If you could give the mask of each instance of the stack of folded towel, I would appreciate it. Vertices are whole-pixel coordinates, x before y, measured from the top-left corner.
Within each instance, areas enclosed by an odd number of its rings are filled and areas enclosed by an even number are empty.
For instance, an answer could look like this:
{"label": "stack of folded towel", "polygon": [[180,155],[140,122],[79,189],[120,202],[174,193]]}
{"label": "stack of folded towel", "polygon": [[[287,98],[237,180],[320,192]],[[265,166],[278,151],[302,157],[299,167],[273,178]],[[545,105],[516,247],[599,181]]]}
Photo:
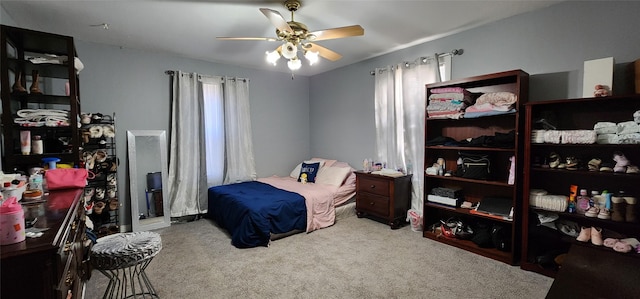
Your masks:
{"label": "stack of folded towel", "polygon": [[466,107],[472,104],[472,97],[468,91],[460,87],[447,87],[443,88],[435,88],[431,90],[431,95],[429,96],[427,108],[426,107],[428,118],[445,118],[458,119],[462,117]]}
{"label": "stack of folded towel", "polygon": [[609,122],[599,122],[594,125],[594,129],[597,134],[597,143],[602,144],[640,144],[640,111],[636,111],[633,115],[635,120],[617,123]]}
{"label": "stack of folded towel", "polygon": [[39,127],[43,126],[52,127],[64,127],[69,126],[69,112],[64,110],[46,109],[22,109],[17,112],[17,116],[14,120],[14,123],[24,127]]}
{"label": "stack of folded towel", "polygon": [[483,94],[476,100],[475,104],[465,109],[464,118],[475,118],[479,117],[503,114],[512,113],[516,112],[515,105],[517,98],[516,94],[509,92],[492,92]]}
{"label": "stack of folded towel", "polygon": [[597,137],[595,130],[533,130],[531,143],[540,143],[563,144],[591,144],[596,143]]}

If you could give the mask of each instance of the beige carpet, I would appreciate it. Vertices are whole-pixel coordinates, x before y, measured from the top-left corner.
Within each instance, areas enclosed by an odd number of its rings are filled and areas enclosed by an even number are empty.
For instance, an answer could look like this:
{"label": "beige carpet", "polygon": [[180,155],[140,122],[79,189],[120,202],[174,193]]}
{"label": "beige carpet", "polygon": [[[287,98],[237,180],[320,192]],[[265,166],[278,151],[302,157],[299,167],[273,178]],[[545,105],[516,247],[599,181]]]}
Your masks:
{"label": "beige carpet", "polygon": [[[302,233],[272,242],[270,247],[239,249],[232,246],[228,235],[208,219],[179,224],[158,231],[163,239],[163,248],[147,269],[147,273],[161,298],[519,298],[544,298],[552,283],[552,279],[424,238],[408,226],[393,231],[388,226],[369,219],[352,216],[340,221],[333,226],[307,234]],[[107,283],[106,277],[95,270],[87,286],[86,298],[101,298]]]}

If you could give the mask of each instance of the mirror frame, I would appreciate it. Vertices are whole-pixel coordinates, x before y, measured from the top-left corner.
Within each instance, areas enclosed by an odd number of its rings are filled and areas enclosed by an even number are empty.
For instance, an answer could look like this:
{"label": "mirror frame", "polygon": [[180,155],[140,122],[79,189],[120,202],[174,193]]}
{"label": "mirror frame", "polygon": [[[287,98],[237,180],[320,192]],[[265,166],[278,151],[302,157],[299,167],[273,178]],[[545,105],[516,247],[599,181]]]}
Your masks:
{"label": "mirror frame", "polygon": [[[168,196],[167,183],[168,170],[167,163],[167,144],[166,131],[162,130],[127,130],[128,148],[129,179],[130,187],[130,198],[132,230],[133,232],[157,229],[167,227],[171,225],[170,214],[170,209]],[[160,145],[161,173],[162,180],[163,216],[140,220],[139,215],[140,211],[139,206],[139,183],[136,178],[137,176],[136,145],[136,137],[157,137]]]}

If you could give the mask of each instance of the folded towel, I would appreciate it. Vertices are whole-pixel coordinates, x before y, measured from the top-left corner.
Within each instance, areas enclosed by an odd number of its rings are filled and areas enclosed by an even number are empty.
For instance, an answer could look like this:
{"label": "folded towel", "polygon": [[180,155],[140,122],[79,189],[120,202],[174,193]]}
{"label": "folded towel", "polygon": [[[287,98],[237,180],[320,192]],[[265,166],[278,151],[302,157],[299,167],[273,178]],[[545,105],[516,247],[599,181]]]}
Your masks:
{"label": "folded towel", "polygon": [[561,142],[564,144],[591,144],[596,143],[597,139],[597,133],[593,130],[565,130],[561,132]]}
{"label": "folded towel", "polygon": [[617,133],[618,129],[616,123],[610,122],[597,122],[594,126],[594,130],[595,130],[597,134],[613,134]]}
{"label": "folded towel", "polygon": [[616,132],[620,135],[621,134],[640,133],[640,124],[639,124],[634,121],[625,121],[627,122],[622,122],[617,124],[618,131]]}
{"label": "folded towel", "polygon": [[451,93],[457,93],[470,94],[466,89],[459,87],[444,87],[442,88],[435,88],[430,90],[432,94]]}
{"label": "folded towel", "polygon": [[544,132],[544,143],[546,143],[559,144],[561,140],[561,131],[555,130],[548,130]]}
{"label": "folded towel", "polygon": [[509,106],[514,104],[517,100],[516,94],[509,92],[492,92],[486,93],[481,95],[476,101],[476,103],[481,104],[489,103],[494,105],[501,106]]}
{"label": "folded towel", "polygon": [[619,142],[621,144],[640,144],[640,133],[631,133],[627,134],[618,134]]}
{"label": "folded towel", "polygon": [[616,134],[600,134],[596,136],[598,137],[597,138],[596,142],[599,144],[619,144],[619,136]]}
{"label": "folded towel", "polygon": [[634,113],[633,115],[634,119],[635,122],[640,124],[640,110],[639,110],[635,112]]}

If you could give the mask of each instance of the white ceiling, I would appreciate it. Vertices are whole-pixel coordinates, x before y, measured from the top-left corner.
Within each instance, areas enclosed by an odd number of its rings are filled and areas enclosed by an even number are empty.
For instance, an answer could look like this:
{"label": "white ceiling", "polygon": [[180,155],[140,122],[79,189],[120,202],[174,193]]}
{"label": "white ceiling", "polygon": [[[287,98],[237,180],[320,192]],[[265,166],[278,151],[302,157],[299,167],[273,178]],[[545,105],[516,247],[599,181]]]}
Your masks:
{"label": "white ceiling", "polygon": [[[1,5],[19,27],[71,36],[79,40],[150,51],[163,52],[191,58],[254,68],[289,72],[283,59],[275,67],[265,62],[265,51],[274,49],[280,44],[267,41],[226,41],[216,40],[216,36],[263,37],[275,37],[275,28],[258,9],[263,7],[277,10],[289,22],[291,15],[283,5],[284,0],[258,0],[232,1],[198,0],[187,1],[173,0],[110,0],[61,1],[53,0],[42,1],[24,0],[18,1],[2,0]],[[370,0],[303,0],[301,8],[295,13],[294,20],[306,24],[310,31],[360,24],[366,33],[362,36],[316,42],[342,55],[343,59],[333,62],[323,59],[315,65],[309,66],[305,63],[296,74],[310,76],[414,45],[422,43],[508,17],[546,7],[562,1],[513,0],[507,1],[490,1]],[[107,31],[102,27],[103,22],[109,25]]]}

